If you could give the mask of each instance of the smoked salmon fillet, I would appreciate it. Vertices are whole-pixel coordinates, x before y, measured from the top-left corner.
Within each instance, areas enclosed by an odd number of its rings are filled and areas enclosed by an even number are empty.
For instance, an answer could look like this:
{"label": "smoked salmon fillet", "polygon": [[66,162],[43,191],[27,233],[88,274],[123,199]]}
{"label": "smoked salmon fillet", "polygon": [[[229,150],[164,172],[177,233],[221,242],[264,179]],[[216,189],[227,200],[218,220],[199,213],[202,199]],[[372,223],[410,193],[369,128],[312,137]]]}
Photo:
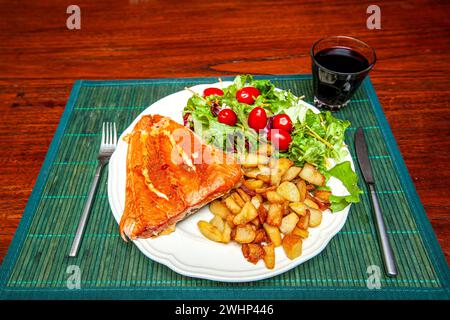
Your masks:
{"label": "smoked salmon fillet", "polygon": [[120,231],[122,238],[126,241],[127,237],[131,239],[154,237],[171,228],[178,222],[213,200],[226,194],[240,183],[243,177],[243,173],[241,167],[233,157],[214,147],[206,145],[192,131],[169,118],[158,115],[146,115],[141,118],[132,131],[125,139],[128,143],[126,170],[126,189],[125,208],[120,223]]}

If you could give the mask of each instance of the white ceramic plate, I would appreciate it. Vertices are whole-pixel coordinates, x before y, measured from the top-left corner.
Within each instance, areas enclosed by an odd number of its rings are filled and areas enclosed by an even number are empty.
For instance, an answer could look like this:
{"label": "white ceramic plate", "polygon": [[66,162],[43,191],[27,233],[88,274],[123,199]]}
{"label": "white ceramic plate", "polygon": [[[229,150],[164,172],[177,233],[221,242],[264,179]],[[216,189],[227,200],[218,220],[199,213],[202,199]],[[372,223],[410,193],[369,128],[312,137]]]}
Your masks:
{"label": "white ceramic plate", "polygon": [[[336,213],[324,212],[322,222],[318,227],[309,229],[310,235],[303,243],[303,253],[298,259],[291,260],[286,257],[281,247],[276,248],[276,264],[273,270],[267,269],[261,260],[255,265],[250,263],[243,257],[239,245],[233,243],[223,244],[213,242],[202,236],[196,224],[200,220],[210,220],[212,216],[207,205],[193,215],[177,224],[176,231],[168,235],[152,239],[139,239],[132,242],[149,258],[165,265],[177,272],[187,276],[227,282],[239,282],[254,281],[271,277],[287,271],[299,265],[320,253],[337,232],[338,233],[345,223],[350,207]],[[126,163],[127,143],[122,140],[123,136],[130,133],[141,117],[148,114],[160,114],[171,118],[182,124],[182,111],[192,93],[184,90],[165,97],[153,104],[140,114],[122,134],[118,142],[117,149],[109,161],[108,194],[110,205],[115,219],[119,223],[124,210],[126,177]],[[334,194],[342,195],[346,194],[346,190],[338,180],[331,178],[329,184]],[[219,83],[211,85],[196,85],[191,89],[201,94],[206,87],[220,87]],[[314,111],[319,112],[312,105],[306,105]],[[346,159],[354,165],[349,154]],[[224,87],[228,86],[232,82],[223,82]]]}

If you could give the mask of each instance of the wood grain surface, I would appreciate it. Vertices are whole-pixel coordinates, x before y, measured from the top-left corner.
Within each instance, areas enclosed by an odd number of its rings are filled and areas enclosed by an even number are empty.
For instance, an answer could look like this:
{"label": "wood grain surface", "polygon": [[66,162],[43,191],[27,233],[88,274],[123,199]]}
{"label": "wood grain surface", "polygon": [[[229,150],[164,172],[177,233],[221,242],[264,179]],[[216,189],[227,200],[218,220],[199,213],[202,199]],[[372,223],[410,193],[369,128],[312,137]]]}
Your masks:
{"label": "wood grain surface", "polygon": [[[370,75],[422,202],[449,262],[450,188],[450,66],[449,62],[450,40],[450,1],[369,1],[351,0],[329,1],[254,1],[198,1],[122,0],[72,1],[81,7],[81,30],[67,30],[66,25],[68,1],[6,1],[0,1],[0,228],[0,261],[4,256],[18,224],[75,79],[112,79],[233,75],[241,73],[270,74],[311,73],[309,48],[316,39],[332,35],[349,35],[361,38],[376,49],[378,61]],[[366,8],[374,3],[381,7],[381,30],[368,30],[366,26]]]}

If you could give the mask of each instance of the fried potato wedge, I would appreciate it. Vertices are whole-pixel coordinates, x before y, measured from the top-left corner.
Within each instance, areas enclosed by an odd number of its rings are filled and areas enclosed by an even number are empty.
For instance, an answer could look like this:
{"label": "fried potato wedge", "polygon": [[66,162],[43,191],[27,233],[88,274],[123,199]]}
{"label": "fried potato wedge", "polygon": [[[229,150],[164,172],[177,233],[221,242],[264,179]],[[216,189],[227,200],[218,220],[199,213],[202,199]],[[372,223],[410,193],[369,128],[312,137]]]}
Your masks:
{"label": "fried potato wedge", "polygon": [[309,226],[310,214],[310,210],[308,209],[305,215],[300,217],[299,222],[298,220],[297,227],[298,227],[302,229],[307,230]]}
{"label": "fried potato wedge", "polygon": [[291,202],[299,202],[300,200],[300,194],[297,187],[291,182],[285,181],[280,184],[277,188],[277,193],[281,195],[282,197]]}
{"label": "fried potato wedge", "polygon": [[232,194],[231,192],[231,196],[240,207],[243,207],[245,204],[246,203],[237,192],[233,192]]}
{"label": "fried potato wedge", "polygon": [[330,208],[331,204],[332,203],[328,202],[322,201],[317,198],[315,198],[315,201],[318,206],[320,211],[324,211]]}
{"label": "fried potato wedge", "polygon": [[266,196],[269,202],[273,203],[277,203],[281,204],[285,202],[286,200],[286,199],[275,191],[267,191],[266,194]]}
{"label": "fried potato wedge", "polygon": [[299,236],[292,234],[288,234],[283,238],[282,245],[287,257],[292,260],[300,256],[302,252],[302,238]]}
{"label": "fried potato wedge", "polygon": [[242,184],[240,187],[240,189],[250,196],[252,196],[256,195],[256,192],[253,190],[249,189],[244,185]]}
{"label": "fried potato wedge", "polygon": [[268,187],[264,187],[255,189],[255,192],[258,194],[262,194],[267,192],[270,191],[276,190],[277,187],[275,186],[266,186]]}
{"label": "fried potato wedge", "polygon": [[267,223],[270,225],[278,227],[281,225],[281,221],[283,216],[282,209],[282,205],[277,203],[272,203],[269,208],[267,216]]}
{"label": "fried potato wedge", "polygon": [[258,216],[260,223],[264,224],[266,222],[267,216],[268,215],[266,207],[262,204],[261,204],[258,209]]}
{"label": "fried potato wedge", "polygon": [[[317,205],[317,209],[321,210],[319,211],[324,211],[328,209],[331,205],[332,204],[328,201],[319,199],[319,198],[308,193],[307,198],[308,199],[313,202]],[[318,190],[314,193],[318,193],[316,192],[321,191],[323,190]],[[316,208],[313,204],[314,208]],[[329,199],[329,196],[328,197]]]}
{"label": "fried potato wedge", "polygon": [[293,164],[294,163],[290,160],[286,158],[281,158],[276,161],[272,161],[270,164],[271,170],[271,184],[276,186],[280,184],[281,180],[282,177]]}
{"label": "fried potato wedge", "polygon": [[205,221],[199,221],[197,224],[201,233],[207,238],[210,240],[217,242],[222,242],[223,240],[222,234],[218,228]]}
{"label": "fried potato wedge", "polygon": [[246,202],[241,211],[234,217],[233,222],[236,225],[241,225],[246,224],[251,221],[257,217],[258,217],[258,212],[257,210],[251,202]]}
{"label": "fried potato wedge", "polygon": [[214,226],[221,232],[223,232],[226,223],[224,221],[220,216],[216,215],[210,220],[210,222],[209,223]]}
{"label": "fried potato wedge", "polygon": [[266,242],[267,240],[267,235],[264,229],[260,229],[256,230],[256,235],[254,240],[253,243],[259,243]]}
{"label": "fried potato wedge", "polygon": [[285,216],[291,213],[291,211],[289,205],[289,201],[285,201],[282,205],[282,215]]}
{"label": "fried potato wedge", "polygon": [[247,202],[251,200],[251,196],[246,193],[245,191],[240,188],[239,188],[237,189],[236,190],[236,191],[244,201],[245,202]]}
{"label": "fried potato wedge", "polygon": [[266,156],[253,153],[249,153],[244,159],[241,164],[244,168],[250,168],[257,167],[259,163],[260,164],[267,164],[270,162],[270,158]]}
{"label": "fried potato wedge", "polygon": [[281,179],[282,183],[284,181],[291,181],[296,178],[302,169],[302,168],[294,166],[291,166],[282,177]]}
{"label": "fried potato wedge", "polygon": [[275,265],[275,247],[273,243],[271,243],[262,247],[265,252],[265,254],[263,259],[265,264],[268,269],[273,269]]}
{"label": "fried potato wedge", "polygon": [[259,220],[259,217],[257,217],[250,222],[250,223],[256,227],[258,229],[261,224]]}
{"label": "fried potato wedge", "polygon": [[231,196],[228,196],[224,201],[225,204],[228,209],[234,214],[238,214],[241,210],[242,209],[237,203]]}
{"label": "fried potato wedge", "polygon": [[306,198],[307,192],[307,188],[306,184],[304,180],[299,180],[297,183],[297,188],[299,191],[300,198],[299,202],[304,202],[304,201]]}
{"label": "fried potato wedge", "polygon": [[212,213],[217,216],[221,217],[222,219],[226,219],[227,216],[231,214],[232,214],[228,207],[220,201],[216,200],[214,200],[214,201],[210,203],[209,208]]}
{"label": "fried potato wedge", "polygon": [[309,232],[307,230],[298,228],[299,227],[295,227],[292,231],[291,234],[293,234],[301,237],[302,238],[307,238],[309,236]]}
{"label": "fried potato wedge", "polygon": [[316,190],[314,194],[315,197],[322,201],[327,202],[328,202],[331,195],[331,191],[325,190]]}
{"label": "fried potato wedge", "polygon": [[270,183],[271,181],[271,177],[272,176],[263,174],[259,174],[255,177],[259,180],[263,181],[265,183]]}
{"label": "fried potato wedge", "polygon": [[299,175],[300,177],[301,178],[314,185],[319,186],[324,186],[325,184],[325,176],[324,176],[312,165],[308,163],[306,163],[303,167]]}
{"label": "fried potato wedge", "polygon": [[243,244],[241,249],[245,258],[250,262],[254,264],[256,264],[259,260],[264,258],[265,254],[265,251],[261,245],[257,244]]}
{"label": "fried potato wedge", "polygon": [[[271,185],[279,186],[277,185],[279,185],[281,181],[282,174],[281,172],[277,170],[277,165],[274,165],[274,167],[271,167],[271,171],[270,175],[271,179]],[[276,163],[278,162],[274,162],[272,163]]]}
{"label": "fried potato wedge", "polygon": [[231,240],[231,233],[232,229],[228,223],[225,223],[224,225],[224,229],[222,233],[222,242],[225,243],[229,243]]}
{"label": "fried potato wedge", "polygon": [[244,180],[242,184],[247,188],[250,190],[254,190],[259,189],[263,187],[264,183],[262,180]]}
{"label": "fried potato wedge", "polygon": [[286,173],[289,168],[294,165],[293,161],[287,158],[279,158],[277,164],[279,168],[279,169],[283,174]]}
{"label": "fried potato wedge", "polygon": [[307,206],[304,203],[300,202],[291,202],[293,203],[289,203],[289,205],[290,209],[294,211],[294,212],[300,216],[304,216],[305,215],[307,210]]}
{"label": "fried potato wedge", "polygon": [[249,243],[253,242],[256,236],[256,233],[252,226],[248,224],[244,225],[240,225],[235,228],[236,232],[234,238],[235,241],[242,244]]}
{"label": "fried potato wedge", "polygon": [[270,225],[264,222],[263,227],[266,232],[266,233],[269,238],[271,243],[273,243],[275,247],[281,246],[282,242],[281,234],[278,228]]}
{"label": "fried potato wedge", "polygon": [[319,205],[310,198],[307,197],[304,201],[304,204],[308,207],[314,209],[319,209]]}
{"label": "fried potato wedge", "polygon": [[226,220],[227,224],[232,228],[234,228],[236,226],[233,221],[234,221],[234,217],[236,217],[232,214],[231,214],[227,216],[225,220]]}
{"label": "fried potato wedge", "polygon": [[252,169],[244,171],[244,176],[246,176],[246,177],[255,179],[260,173],[260,170],[256,168],[252,168]]}
{"label": "fried potato wedge", "polygon": [[282,233],[286,235],[292,232],[296,226],[299,220],[299,218],[297,214],[292,212],[284,217],[283,218],[280,225],[279,229]]}
{"label": "fried potato wedge", "polygon": [[256,209],[259,209],[260,205],[261,205],[262,201],[260,198],[261,197],[253,196],[250,200],[250,201]]}
{"label": "fried potato wedge", "polygon": [[266,175],[270,175],[271,173],[271,168],[269,166],[265,165],[258,165],[258,169],[260,170],[260,174]]}
{"label": "fried potato wedge", "polygon": [[261,194],[255,194],[254,197],[258,198],[259,202],[262,203],[263,203],[264,200]]}
{"label": "fried potato wedge", "polygon": [[310,214],[309,223],[309,227],[315,227],[319,226],[322,220],[322,212],[319,210],[313,209],[309,209]]}

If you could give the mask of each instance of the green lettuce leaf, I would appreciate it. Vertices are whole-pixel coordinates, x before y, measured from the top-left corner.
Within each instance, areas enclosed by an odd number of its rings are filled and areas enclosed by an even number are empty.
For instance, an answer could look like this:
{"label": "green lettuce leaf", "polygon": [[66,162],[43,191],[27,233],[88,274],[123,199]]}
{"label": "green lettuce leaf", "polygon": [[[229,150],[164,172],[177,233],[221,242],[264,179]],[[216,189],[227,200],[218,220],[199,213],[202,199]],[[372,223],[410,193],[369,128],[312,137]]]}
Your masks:
{"label": "green lettuce leaf", "polygon": [[303,107],[297,105],[287,109],[286,112],[290,117],[298,120],[291,135],[292,141],[288,151],[280,154],[280,156],[287,157],[296,163],[296,165],[301,166],[306,162],[310,163],[319,168],[322,173],[326,174],[328,167],[328,158],[335,159],[338,163],[348,154],[344,147],[344,136],[346,128],[351,124],[347,121],[338,119],[332,116],[330,112],[319,113],[317,114],[307,108],[306,112]]}
{"label": "green lettuce leaf", "polygon": [[343,196],[330,195],[331,209],[334,213],[343,209],[351,203],[357,203],[360,201],[359,196],[363,192],[358,186],[358,176],[353,170],[349,161],[345,161],[335,166],[328,171],[329,176],[332,176],[340,180],[348,191],[349,195]]}

